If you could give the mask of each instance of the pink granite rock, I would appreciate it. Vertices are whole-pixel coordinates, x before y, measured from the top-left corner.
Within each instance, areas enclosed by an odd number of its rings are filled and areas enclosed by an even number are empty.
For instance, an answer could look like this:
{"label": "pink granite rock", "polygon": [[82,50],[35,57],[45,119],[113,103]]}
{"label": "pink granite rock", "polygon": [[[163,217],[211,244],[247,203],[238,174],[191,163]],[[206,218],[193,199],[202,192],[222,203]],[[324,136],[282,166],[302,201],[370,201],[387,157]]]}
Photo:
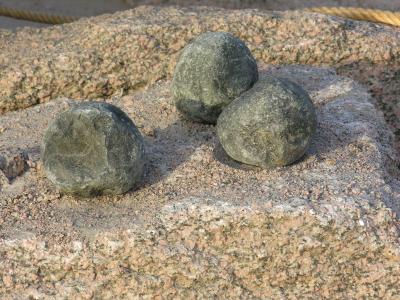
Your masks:
{"label": "pink granite rock", "polygon": [[[394,172],[398,161],[392,147],[393,136],[385,125],[382,115],[371,103],[371,98],[364,88],[349,78],[337,76],[332,69],[292,66],[279,68],[261,68],[260,76],[271,75],[287,78],[304,87],[316,107],[318,123],[316,136],[305,158],[297,164],[274,170],[248,169],[232,161],[220,150],[213,126],[191,123],[180,119],[169,91],[170,81],[160,83],[145,92],[109,101],[127,111],[144,134],[148,151],[149,167],[142,186],[136,191],[123,196],[103,197],[85,201],[58,194],[44,178],[40,168],[33,168],[0,192],[0,298],[68,298],[157,298],[176,299],[206,298],[253,299],[300,298],[370,298],[395,299],[399,293],[400,265],[398,221],[399,203],[399,183]],[[0,137],[0,144],[11,152],[25,144],[33,161],[40,166],[36,152],[46,125],[58,112],[73,104],[72,100],[58,100],[6,114],[0,119],[0,127],[8,128]],[[29,136],[20,134],[30,127],[33,133]],[[9,126],[19,117],[20,127]]]}

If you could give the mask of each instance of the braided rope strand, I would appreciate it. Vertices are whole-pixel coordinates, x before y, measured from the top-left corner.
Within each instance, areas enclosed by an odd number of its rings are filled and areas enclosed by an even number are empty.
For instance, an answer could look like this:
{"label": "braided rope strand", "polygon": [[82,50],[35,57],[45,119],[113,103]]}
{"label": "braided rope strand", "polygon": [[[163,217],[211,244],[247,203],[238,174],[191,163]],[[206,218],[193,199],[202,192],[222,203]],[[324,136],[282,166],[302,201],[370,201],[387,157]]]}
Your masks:
{"label": "braided rope strand", "polygon": [[305,11],[319,13],[336,16],[343,17],[356,20],[368,21],[386,24],[396,26],[400,26],[400,12],[394,12],[383,10],[352,7],[313,7],[311,8],[305,9]]}
{"label": "braided rope strand", "polygon": [[44,13],[25,10],[16,9],[4,7],[0,7],[0,16],[4,16],[13,18],[18,19],[47,24],[58,24],[69,23],[75,21],[79,19],[79,17],[65,16],[55,15]]}
{"label": "braided rope strand", "polygon": [[[314,7],[305,9],[305,11],[319,13],[347,18],[351,19],[375,22],[396,26],[400,26],[400,12],[394,12],[383,10],[352,7]],[[58,24],[69,23],[78,20],[80,17],[72,16],[63,16],[31,11],[4,7],[0,7],[0,16],[4,16],[24,20],[49,24]]]}

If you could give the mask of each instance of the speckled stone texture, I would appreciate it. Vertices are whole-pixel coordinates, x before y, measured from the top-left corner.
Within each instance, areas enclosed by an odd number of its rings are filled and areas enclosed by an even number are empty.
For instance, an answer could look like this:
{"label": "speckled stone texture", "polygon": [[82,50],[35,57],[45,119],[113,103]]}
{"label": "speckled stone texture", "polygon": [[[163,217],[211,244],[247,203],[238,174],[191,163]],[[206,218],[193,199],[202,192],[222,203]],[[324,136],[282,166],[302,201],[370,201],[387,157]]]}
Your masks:
{"label": "speckled stone texture", "polygon": [[72,108],[58,115],[54,121],[50,124],[44,136],[41,152],[44,169],[48,178],[63,192],[86,197],[96,196],[104,194],[120,194],[126,192],[138,184],[144,174],[145,158],[145,150],[142,136],[131,119],[119,108],[110,104],[102,102],[85,102],[76,105]]}
{"label": "speckled stone texture", "polygon": [[7,179],[7,181],[11,181],[18,176],[22,175],[29,167],[28,163],[29,159],[28,154],[24,151],[20,152],[10,156],[3,152],[0,156],[0,172],[2,172]]}
{"label": "speckled stone texture", "polygon": [[258,79],[258,71],[257,64],[249,49],[241,40],[229,33],[221,32],[207,32],[199,36],[193,41],[185,47],[180,56],[174,72],[171,89],[175,100],[176,105],[183,115],[189,119],[195,121],[214,124],[222,110],[233,100],[253,86]]}
{"label": "speckled stone texture", "polygon": [[[144,135],[149,157],[149,167],[140,190],[116,197],[101,197],[88,201],[79,201],[73,197],[57,194],[42,177],[39,167],[31,169],[0,192],[0,299],[34,298],[43,299],[59,298],[74,299],[148,298],[179,299],[209,298],[250,299],[396,299],[400,291],[400,259],[398,219],[400,193],[396,167],[399,161],[391,145],[393,138],[364,88],[349,78],[338,76],[330,69],[295,66],[281,68],[261,66],[260,76],[271,75],[289,79],[302,86],[309,94],[317,110],[317,133],[303,161],[291,166],[269,170],[243,169],[221,153],[215,133],[215,127],[181,120],[170,93],[170,81],[161,82],[145,92],[109,101],[122,108],[135,122]],[[6,113],[0,120],[0,127],[5,128],[0,140],[3,148],[16,152],[19,147],[26,147],[29,155],[39,165],[36,151],[47,123],[60,111],[73,104],[72,100],[60,99],[23,110]],[[24,135],[28,127],[33,131],[30,136]],[[21,126],[12,126],[17,119]]]}
{"label": "speckled stone texture", "polygon": [[0,112],[26,107],[62,96],[78,99],[83,98],[106,98],[112,95],[124,95],[154,83],[161,79],[171,77],[179,54],[187,43],[202,32],[213,31],[221,31],[230,32],[244,41],[256,59],[265,63],[330,65],[341,66],[363,62],[376,64],[385,63],[395,65],[400,63],[400,32],[385,26],[352,21],[315,14],[309,14],[297,11],[275,12],[256,10],[233,11],[214,8],[160,8],[143,6],[130,11],[81,20],[75,23],[43,29],[25,29],[14,32],[0,30]]}
{"label": "speckled stone texture", "polygon": [[217,125],[217,133],[222,146],[231,157],[240,162],[265,168],[289,165],[297,161],[304,155],[310,144],[316,129],[316,116],[313,104],[308,94],[298,85],[288,80],[269,76],[259,80],[254,87],[240,96],[227,106],[219,117]]}

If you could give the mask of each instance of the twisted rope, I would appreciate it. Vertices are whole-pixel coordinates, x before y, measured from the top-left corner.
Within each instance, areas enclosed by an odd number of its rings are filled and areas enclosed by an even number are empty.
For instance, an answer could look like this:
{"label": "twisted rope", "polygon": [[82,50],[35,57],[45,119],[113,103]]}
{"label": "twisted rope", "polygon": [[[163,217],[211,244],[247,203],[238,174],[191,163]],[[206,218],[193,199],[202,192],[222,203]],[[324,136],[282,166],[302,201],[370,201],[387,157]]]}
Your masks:
{"label": "twisted rope", "polygon": [[[376,22],[396,26],[400,26],[400,12],[394,12],[382,10],[351,7],[314,7],[305,9],[305,11],[319,13],[347,18],[357,20]],[[10,8],[4,7],[0,7],[0,15],[17,19],[49,24],[58,24],[69,23],[78,20],[80,17],[72,16],[67,16],[55,15],[44,13]]]}
{"label": "twisted rope", "polygon": [[65,16],[54,15],[45,13],[31,11],[25,10],[16,9],[4,7],[0,7],[0,16],[4,16],[13,18],[35,22],[49,24],[58,24],[69,23],[75,21],[79,19],[79,17]]}
{"label": "twisted rope", "polygon": [[350,19],[367,21],[381,23],[396,26],[400,26],[400,13],[383,10],[373,9],[369,9],[353,7],[313,7],[304,10],[306,11],[320,13],[330,15],[348,18]]}

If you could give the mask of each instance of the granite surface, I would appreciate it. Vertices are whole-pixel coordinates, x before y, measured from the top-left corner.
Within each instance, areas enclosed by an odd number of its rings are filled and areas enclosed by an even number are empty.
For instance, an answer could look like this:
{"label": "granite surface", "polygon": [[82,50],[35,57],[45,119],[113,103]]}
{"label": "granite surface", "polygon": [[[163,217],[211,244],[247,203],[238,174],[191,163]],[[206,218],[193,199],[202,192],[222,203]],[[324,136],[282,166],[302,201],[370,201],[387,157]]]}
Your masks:
{"label": "granite surface", "polygon": [[[139,7],[134,10],[82,20],[76,23],[42,29],[0,30],[0,268],[0,299],[109,298],[189,298],[273,299],[280,298],[357,299],[361,298],[394,299],[400,294],[399,205],[399,160],[393,144],[393,135],[384,121],[383,116],[395,133],[400,132],[399,111],[400,33],[397,29],[379,25],[299,12],[272,12],[257,10],[227,10],[212,8]],[[198,34],[210,30],[231,32],[245,41],[258,61],[261,76],[272,75],[287,78],[303,86],[310,95],[318,113],[316,137],[303,160],[294,165],[274,170],[262,170],[241,165],[229,159],[218,143],[214,126],[188,122],[179,118],[170,93],[170,79],[181,49]],[[45,129],[57,114],[75,103],[72,99],[87,100],[96,99],[117,105],[129,114],[143,135],[148,155],[148,163],[143,181],[138,189],[121,196],[104,196],[82,201],[74,197],[60,194],[45,178],[39,150]],[[308,66],[284,66],[289,64],[330,65],[332,69]],[[262,63],[279,64],[283,67],[266,66]]]}
{"label": "granite surface", "polygon": [[126,111],[143,133],[149,158],[148,170],[139,189],[122,196],[106,196],[84,201],[58,193],[44,177],[37,150],[46,127],[56,114],[74,104],[72,100],[60,99],[3,115],[0,119],[0,127],[7,129],[0,135],[0,144],[11,157],[23,149],[28,152],[30,169],[12,181],[3,183],[0,202],[0,294],[2,299],[31,298],[103,299],[136,297],[141,298],[189,299],[193,298],[270,299],[282,298],[355,299],[362,298],[395,299],[399,293],[400,262],[398,220],[399,205],[398,158],[392,147],[393,136],[384,122],[382,115],[371,103],[371,97],[362,86],[348,78],[337,76],[332,69],[299,66],[277,67],[261,66],[260,76],[272,75],[290,79],[306,89],[316,107],[318,121],[316,137],[303,160],[292,166],[270,170],[248,168],[229,159],[219,146],[214,126],[188,122],[180,118],[170,94],[170,81],[161,82],[146,91],[107,100]]}
{"label": "granite surface", "polygon": [[0,29],[0,112],[23,108],[63,96],[77,99],[106,98],[112,95],[125,95],[163,79],[170,78],[181,50],[188,42],[199,34],[206,31],[223,31],[230,32],[243,40],[259,62],[278,64],[306,64],[343,66],[354,63],[366,62],[378,64],[382,63],[399,64],[400,56],[400,32],[388,27],[362,22],[357,22],[315,14],[309,14],[298,11],[274,12],[255,10],[232,11],[214,8],[165,8],[141,6],[133,10],[86,19],[70,24],[42,29],[24,29],[14,32]]}

